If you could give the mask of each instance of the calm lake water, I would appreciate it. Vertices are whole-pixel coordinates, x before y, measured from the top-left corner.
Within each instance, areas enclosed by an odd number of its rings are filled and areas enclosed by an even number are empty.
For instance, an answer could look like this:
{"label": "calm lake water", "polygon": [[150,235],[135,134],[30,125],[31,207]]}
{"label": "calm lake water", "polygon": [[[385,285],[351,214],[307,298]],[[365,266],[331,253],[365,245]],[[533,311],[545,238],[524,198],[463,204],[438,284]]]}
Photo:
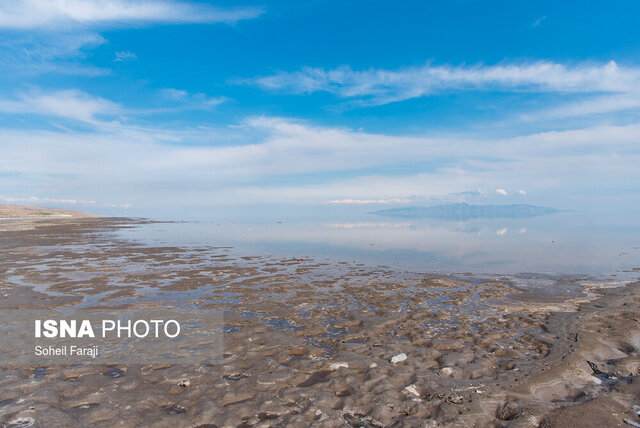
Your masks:
{"label": "calm lake water", "polygon": [[314,218],[310,216],[299,218],[287,216],[258,220],[219,219],[183,222],[160,222],[145,224],[119,232],[124,238],[139,240],[152,245],[214,246],[233,246],[232,253],[238,255],[266,255],[285,257],[342,260],[417,272],[464,272],[506,274],[531,273],[609,276],[621,280],[636,279],[640,273],[632,269],[640,267],[640,225],[633,213],[627,213],[566,211],[526,218],[483,218],[467,219],[399,218],[370,214]]}

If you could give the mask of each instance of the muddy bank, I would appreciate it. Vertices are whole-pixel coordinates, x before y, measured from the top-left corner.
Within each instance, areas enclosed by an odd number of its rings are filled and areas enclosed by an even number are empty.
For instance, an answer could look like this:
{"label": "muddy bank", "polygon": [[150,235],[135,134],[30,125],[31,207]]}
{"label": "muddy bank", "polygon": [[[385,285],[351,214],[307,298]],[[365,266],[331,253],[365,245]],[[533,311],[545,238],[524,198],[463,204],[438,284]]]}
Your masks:
{"label": "muddy bank", "polygon": [[0,422],[10,427],[33,422],[33,426],[426,426],[617,426],[626,418],[640,422],[632,406],[639,403],[636,378],[640,364],[639,284],[614,289],[618,284],[596,278],[534,275],[436,275],[369,267],[353,262],[234,255],[229,248],[211,246],[195,248],[157,246],[119,239],[113,232],[124,227],[135,227],[138,220],[103,218],[62,218],[48,219],[10,220],[0,233],[0,309],[131,307],[153,304],[220,309],[225,315],[224,357],[207,365],[152,365],[3,366],[0,370]]}

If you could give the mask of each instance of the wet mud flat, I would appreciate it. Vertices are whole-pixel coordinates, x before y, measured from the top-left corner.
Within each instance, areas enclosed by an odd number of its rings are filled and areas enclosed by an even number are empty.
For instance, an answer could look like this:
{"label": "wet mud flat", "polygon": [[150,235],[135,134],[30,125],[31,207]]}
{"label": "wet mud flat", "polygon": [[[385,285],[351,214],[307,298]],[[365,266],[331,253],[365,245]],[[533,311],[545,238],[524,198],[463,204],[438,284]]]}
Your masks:
{"label": "wet mud flat", "polygon": [[316,426],[326,427],[441,426],[546,426],[625,426],[624,419],[640,423],[633,406],[640,403],[640,288],[636,282],[625,286],[598,278],[533,275],[506,276],[465,273],[442,275],[396,271],[386,268],[319,259],[234,255],[231,249],[213,246],[189,247],[164,246],[124,240],[115,233],[121,228],[134,227],[144,220],[113,218],[29,218],[0,221],[0,309],[181,307],[212,308],[224,311],[224,355],[209,364],[168,364],[126,365],[76,364],[49,366],[0,365],[0,424],[7,426],[155,426],[159,427]]}

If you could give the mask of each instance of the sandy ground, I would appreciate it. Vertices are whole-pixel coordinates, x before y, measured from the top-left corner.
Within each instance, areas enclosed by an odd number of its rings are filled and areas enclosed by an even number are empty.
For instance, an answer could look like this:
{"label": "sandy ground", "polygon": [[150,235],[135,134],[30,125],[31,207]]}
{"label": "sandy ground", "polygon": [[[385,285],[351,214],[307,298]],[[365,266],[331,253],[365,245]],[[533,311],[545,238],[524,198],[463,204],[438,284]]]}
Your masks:
{"label": "sandy ground", "polygon": [[522,427],[624,426],[624,419],[640,423],[633,406],[640,403],[640,283],[614,288],[597,278],[521,276],[435,275],[400,272],[349,263],[263,257],[231,257],[228,249],[215,247],[189,248],[144,245],[115,238],[114,230],[135,226],[137,221],[125,219],[70,217],[28,219],[21,217],[4,221],[0,237],[0,309],[101,307],[129,308],[161,300],[165,305],[186,304],[225,311],[224,357],[208,365],[105,365],[94,364],[36,367],[3,365],[0,369],[0,424],[7,426],[150,426],[165,427],[308,426],[335,427],[427,426]]}
{"label": "sandy ground", "polygon": [[74,210],[55,208],[4,204],[0,204],[0,232],[11,230],[29,230],[39,226],[58,224],[60,219],[96,218],[100,216],[90,213]]}
{"label": "sandy ground", "polygon": [[97,215],[81,211],[65,209],[18,205],[4,204],[0,204],[0,217],[8,218],[33,217],[43,218],[44,217],[52,217],[56,218],[65,217],[83,218],[90,217],[98,217]]}

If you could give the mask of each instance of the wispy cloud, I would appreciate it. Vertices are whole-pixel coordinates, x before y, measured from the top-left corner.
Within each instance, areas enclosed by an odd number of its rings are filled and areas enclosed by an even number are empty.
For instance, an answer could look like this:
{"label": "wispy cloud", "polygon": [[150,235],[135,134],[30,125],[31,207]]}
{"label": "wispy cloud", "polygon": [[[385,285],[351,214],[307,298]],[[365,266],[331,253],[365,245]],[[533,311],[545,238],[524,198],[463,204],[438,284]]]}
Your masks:
{"label": "wispy cloud", "polygon": [[135,53],[128,51],[116,51],[115,53],[115,57],[114,61],[116,62],[120,62],[131,61],[137,59],[137,55]]}
{"label": "wispy cloud", "polygon": [[3,0],[0,4],[0,28],[27,30],[40,29],[66,29],[70,26],[123,25],[154,23],[235,23],[242,20],[255,18],[262,14],[263,10],[259,8],[233,8],[223,9],[200,3],[196,4],[169,0],[149,1],[117,0]]}
{"label": "wispy cloud", "polygon": [[0,70],[14,74],[18,74],[24,77],[34,75],[51,72],[75,75],[87,75],[92,76],[108,74],[109,70],[82,63],[85,51],[103,45],[106,41],[101,35],[91,32],[78,31],[63,33],[52,33],[45,36],[35,33],[14,33],[0,39]]}
{"label": "wispy cloud", "polygon": [[547,19],[547,16],[542,16],[538,18],[532,23],[532,28],[538,27],[543,21]]}
{"label": "wispy cloud", "polygon": [[[131,109],[125,108],[118,104],[100,97],[93,96],[76,89],[49,91],[44,91],[35,88],[27,92],[20,92],[12,97],[0,97],[0,113],[36,115],[59,119],[78,121],[97,128],[113,128],[124,127],[118,122],[137,116],[143,116],[189,110],[210,109],[226,101],[227,97],[209,97],[202,93],[192,94],[185,91],[171,90],[165,90],[161,92],[164,103],[158,103],[160,106],[150,109]],[[127,128],[134,129],[134,125]]]}
{"label": "wispy cloud", "polygon": [[408,228],[412,227],[412,224],[408,222],[355,222],[353,223],[333,223],[329,224],[329,228],[346,229],[376,228],[389,228],[393,229],[402,228]]}
{"label": "wispy cloud", "polygon": [[442,195],[433,195],[429,197],[430,201],[447,202],[465,202],[471,199],[487,196],[480,190],[468,190],[470,191],[455,192]]}
{"label": "wispy cloud", "polygon": [[[0,0],[0,31],[2,35],[0,42],[0,71],[16,73],[26,76],[52,72],[76,75],[94,75],[109,74],[109,70],[82,63],[84,52],[105,42],[99,32],[113,28],[149,26],[155,24],[185,24],[190,23],[211,24],[220,23],[233,25],[240,21],[256,18],[264,12],[260,7],[232,8],[214,7],[208,4],[169,0],[148,1],[122,0]],[[129,61],[136,58],[135,53],[127,51],[116,52],[115,61]]]}
{"label": "wispy cloud", "polygon": [[286,72],[241,81],[241,83],[255,85],[267,90],[280,91],[296,94],[307,94],[315,92],[330,92],[341,98],[364,105],[379,105],[433,95],[449,90],[508,91],[583,94],[613,94],[606,106],[600,107],[595,103],[589,107],[591,113],[603,110],[610,111],[636,106],[640,99],[640,67],[619,65],[612,61],[604,64],[588,63],[570,65],[542,61],[533,63],[465,66],[429,65],[392,70],[380,69],[354,70],[347,66],[330,69],[306,67],[298,71]]}
{"label": "wispy cloud", "polygon": [[179,104],[181,109],[205,109],[214,107],[228,100],[228,98],[223,96],[211,97],[203,93],[191,93],[187,91],[173,88],[167,88],[160,91],[161,95],[166,99]]}
{"label": "wispy cloud", "polygon": [[505,189],[499,188],[495,190],[498,195],[504,196],[507,196],[508,194],[508,193]]}
{"label": "wispy cloud", "polygon": [[392,198],[390,199],[351,199],[331,200],[327,202],[328,204],[339,205],[363,205],[382,204],[384,205],[389,204],[410,203],[412,200],[408,198]]}
{"label": "wispy cloud", "polygon": [[[99,188],[103,199],[125,200],[136,206],[183,205],[202,203],[229,205],[248,203],[287,203],[322,204],[328,201],[385,201],[415,198],[427,201],[430,196],[451,194],[473,188],[487,192],[487,198],[498,198],[494,191],[507,184],[514,189],[526,188],[536,195],[557,195],[563,203],[595,188],[614,194],[621,184],[639,181],[637,143],[640,139],[640,123],[621,126],[601,126],[568,131],[540,133],[511,138],[479,140],[453,137],[447,138],[409,137],[366,133],[347,129],[314,126],[286,119],[261,117],[249,120],[240,126],[223,130],[201,129],[142,128],[121,123],[91,131],[44,131],[4,129],[0,134],[0,170],[4,172],[5,196],[19,198],[31,195],[33,188],[55,188],[71,195],[87,195]],[[373,170],[384,165],[410,165],[455,158],[456,163],[442,162],[439,168],[407,175],[364,173],[346,178],[337,172]],[[318,182],[306,182],[297,176],[322,172],[323,179]]]}
{"label": "wispy cloud", "polygon": [[557,120],[576,117],[590,116],[625,111],[640,110],[640,89],[636,88],[629,88],[628,92],[620,92],[609,95],[601,95],[591,96],[576,102],[566,102],[544,110],[530,113],[522,113],[519,118],[524,121],[532,122],[544,120]]}
{"label": "wispy cloud", "polygon": [[33,91],[29,93],[22,93],[14,98],[4,99],[0,98],[0,112],[15,114],[32,114],[50,116],[75,120],[92,124],[98,124],[100,116],[119,114],[121,110],[120,106],[103,98],[95,97],[78,90],[59,90],[61,91],[45,92]]}

